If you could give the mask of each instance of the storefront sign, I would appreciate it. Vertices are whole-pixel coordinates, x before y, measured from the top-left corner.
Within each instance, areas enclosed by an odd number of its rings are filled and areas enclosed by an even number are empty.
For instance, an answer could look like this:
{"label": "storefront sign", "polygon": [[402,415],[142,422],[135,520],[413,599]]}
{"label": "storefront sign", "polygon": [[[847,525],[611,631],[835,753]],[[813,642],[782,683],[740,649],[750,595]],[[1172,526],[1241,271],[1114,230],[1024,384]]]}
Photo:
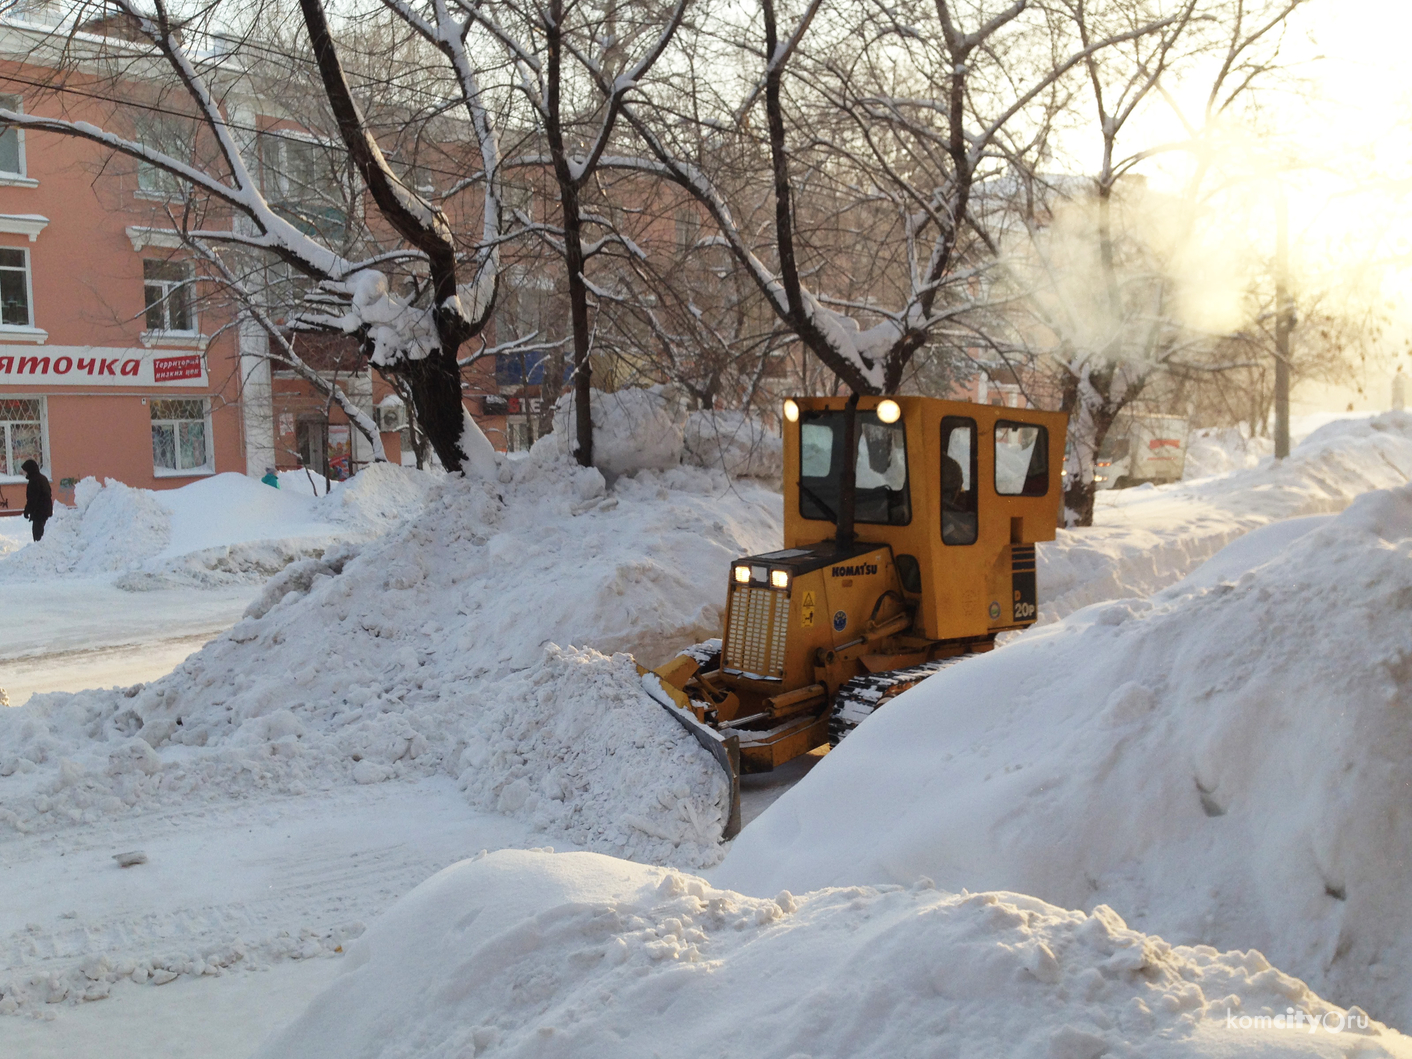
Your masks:
{"label": "storefront sign", "polygon": [[198,355],[191,355],[153,358],[154,381],[160,383],[202,378],[204,373],[202,356]]}
{"label": "storefront sign", "polygon": [[156,354],[152,351],[102,347],[0,346],[0,386],[76,387],[113,386],[145,387],[167,385],[191,387],[208,385],[204,359],[200,354]]}

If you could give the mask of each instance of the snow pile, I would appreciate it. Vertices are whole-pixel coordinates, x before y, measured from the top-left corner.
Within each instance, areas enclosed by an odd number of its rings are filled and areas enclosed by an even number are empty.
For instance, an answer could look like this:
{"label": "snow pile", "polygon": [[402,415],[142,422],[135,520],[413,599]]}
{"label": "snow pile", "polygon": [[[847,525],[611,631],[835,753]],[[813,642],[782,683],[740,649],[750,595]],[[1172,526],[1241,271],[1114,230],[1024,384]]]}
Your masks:
{"label": "snow pile", "polygon": [[538,831],[565,835],[580,846],[611,850],[640,861],[713,864],[729,808],[729,785],[719,766],[664,711],[645,702],[636,666],[626,654],[607,658],[592,649],[559,648],[551,644],[541,665],[504,679],[485,695],[489,701],[463,726],[460,781],[474,803],[486,809],[526,815]]}
{"label": "snow pile", "polygon": [[732,476],[780,480],[783,472],[783,442],[776,432],[766,427],[757,420],[739,412],[721,411],[697,411],[689,414],[685,424],[682,456],[683,462],[702,467],[722,469]]}
{"label": "snow pile", "polygon": [[0,559],[16,551],[30,543],[32,533],[31,524],[18,515],[0,515]]}
{"label": "snow pile", "polygon": [[[648,389],[628,388],[609,393],[591,390],[592,417],[594,425],[594,465],[611,477],[644,469],[667,469],[680,463],[724,472],[732,477],[761,478],[777,482],[782,473],[783,443],[778,434],[751,417],[736,411],[704,411],[684,412],[673,389],[659,385]],[[543,457],[552,452],[567,459],[575,442],[574,395],[571,391],[561,397],[555,407],[553,433],[538,441]]]}
{"label": "snow pile", "polygon": [[1312,432],[1283,462],[1265,461],[1260,466],[1198,481],[1099,493],[1094,526],[1083,530],[1059,530],[1057,539],[1038,546],[1038,575],[1041,622],[1056,620],[1094,602],[1156,592],[1180,579],[1233,540],[1256,527],[1287,518],[1339,511],[1367,491],[1398,486],[1412,479],[1412,414],[1391,411],[1373,418],[1336,420]]}
{"label": "snow pile", "polygon": [[[649,389],[627,388],[610,393],[592,389],[589,401],[594,432],[594,465],[610,477],[646,469],[663,470],[681,463],[684,424],[676,402],[665,386],[658,385]],[[575,395],[571,389],[560,397],[554,409],[553,432],[535,443],[546,457],[551,451],[567,459],[576,448]]]}
{"label": "snow pile", "polygon": [[167,492],[137,489],[113,480],[84,479],[76,486],[74,508],[57,508],[43,539],[0,562],[0,580],[30,581],[62,576],[117,575],[121,588],[146,589],[177,583],[204,585],[263,581],[297,559],[319,554],[339,540],[373,538],[421,509],[435,478],[412,469],[383,464],[373,465],[318,499],[271,488],[244,475],[225,472]]}
{"label": "snow pile", "polygon": [[320,514],[358,533],[380,535],[407,518],[416,516],[425,506],[432,488],[441,475],[389,463],[377,463],[365,467],[349,480],[335,483],[326,495],[326,503],[314,507]]}
{"label": "snow pile", "polygon": [[316,474],[306,469],[277,472],[280,490],[298,495],[315,497],[327,495],[334,483],[321,474]]}
{"label": "snow pile", "polygon": [[1241,543],[1244,552],[1148,601],[1129,600],[1092,607],[930,679],[881,710],[741,835],[714,881],[758,894],[849,882],[906,882],[925,872],[944,886],[1020,890],[1066,906],[1111,905],[1127,918],[1176,942],[1259,949],[1327,997],[1361,1003],[1393,1025],[1412,1026],[1412,897],[1405,885],[1412,830],[1405,795],[1412,785],[1412,486],[1365,495],[1340,515],[1295,534],[1272,527]]}
{"label": "snow pile", "polygon": [[1255,467],[1265,458],[1273,455],[1273,442],[1267,437],[1251,437],[1243,424],[1239,427],[1197,429],[1189,435],[1184,466],[1183,480],[1192,480]]}
{"label": "snow pile", "polygon": [[663,710],[641,693],[628,660],[553,647],[570,643],[633,653],[649,665],[718,630],[727,564],[738,555],[778,547],[779,493],[687,468],[620,479],[609,496],[600,472],[532,458],[504,465],[500,484],[442,477],[421,516],[369,545],[341,543],[318,557],[295,562],[269,581],[240,623],[152,685],[33,697],[24,708],[0,714],[0,821],[22,830],[47,830],[174,802],[219,801],[262,789],[302,793],[314,787],[446,773],[459,777],[473,802],[527,819],[548,832],[626,856],[696,865],[714,862],[725,809],[717,764]]}
{"label": "snow pile", "polygon": [[346,970],[296,1021],[257,1052],[258,1057],[492,1056],[701,1056],[888,1057],[926,1054],[1044,1056],[1059,1058],[1203,1056],[1410,1055],[1412,1043],[1357,1011],[1334,1008],[1253,952],[1222,954],[1208,947],[1180,948],[1130,929],[1107,907],[1086,915],[1011,893],[947,894],[921,880],[911,887],[847,888],[763,900],[716,888],[698,878],[591,854],[505,851],[461,862],[439,873],[399,902],[350,948]]}
{"label": "snow pile", "polygon": [[60,575],[90,576],[121,571],[158,555],[170,542],[170,516],[153,491],[132,488],[114,480],[101,483],[92,477],[82,479],[75,488],[75,505],[72,509],[57,504],[42,541],[34,542],[0,564],[0,580],[38,580]]}

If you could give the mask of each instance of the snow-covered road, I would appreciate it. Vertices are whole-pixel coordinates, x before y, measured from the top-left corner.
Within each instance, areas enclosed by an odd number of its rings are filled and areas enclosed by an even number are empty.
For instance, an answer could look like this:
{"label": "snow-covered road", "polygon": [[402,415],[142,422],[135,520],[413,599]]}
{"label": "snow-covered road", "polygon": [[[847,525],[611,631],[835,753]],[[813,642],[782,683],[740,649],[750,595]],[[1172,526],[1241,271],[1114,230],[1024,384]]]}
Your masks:
{"label": "snow-covered road", "polygon": [[[54,1020],[5,1020],[6,1042],[22,1029],[22,1046],[7,1054],[39,1057],[99,1054],[85,1043],[103,1039],[106,1059],[144,1055],[245,1056],[283,1019],[327,983],[337,969],[340,944],[429,875],[482,849],[535,847],[539,842],[529,828],[511,817],[474,811],[449,778],[339,789],[317,798],[275,798],[135,816],[44,835],[7,834],[0,843],[0,966],[14,966],[22,952],[35,973],[66,971],[103,953],[110,972],[136,966],[157,982],[160,968],[205,961],[208,975],[140,989],[128,977],[96,986],[112,995],[105,1003],[56,1004]],[[148,863],[125,869],[116,866],[115,853],[145,852]],[[210,1021],[192,1017],[190,1005],[214,1013]]]}
{"label": "snow-covered road", "polygon": [[[133,817],[42,836],[5,836],[0,847],[0,965],[11,965],[23,949],[36,970],[64,971],[96,953],[122,952],[124,960],[181,959],[242,945],[247,955],[214,975],[179,978],[158,988],[117,980],[105,1002],[53,1005],[50,1018],[6,1020],[3,1024],[9,1054],[35,1059],[90,1055],[127,1059],[159,1055],[180,1059],[244,1059],[271,1033],[287,1023],[343,969],[337,939],[357,930],[434,872],[482,849],[535,847],[542,840],[516,818],[473,811],[449,778],[411,784],[386,784],[333,791],[320,798],[281,798]],[[748,823],[805,774],[819,758],[812,756],[769,776],[748,777],[743,785],[743,812]],[[148,863],[122,870],[111,857],[139,849]],[[270,960],[281,950],[308,957]]]}
{"label": "snow-covered road", "polygon": [[110,577],[5,583],[0,592],[0,688],[6,689],[11,706],[22,705],[36,692],[69,691],[149,681],[171,671],[182,659],[236,622],[260,588],[250,584],[207,589],[181,586],[146,592],[124,591],[114,586]]}

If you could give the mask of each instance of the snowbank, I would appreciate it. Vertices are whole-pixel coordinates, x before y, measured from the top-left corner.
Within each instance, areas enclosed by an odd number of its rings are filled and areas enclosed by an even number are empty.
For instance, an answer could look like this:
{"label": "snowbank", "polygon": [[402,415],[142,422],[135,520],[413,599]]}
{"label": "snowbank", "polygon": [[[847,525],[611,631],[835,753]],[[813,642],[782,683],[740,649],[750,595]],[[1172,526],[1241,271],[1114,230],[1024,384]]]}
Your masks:
{"label": "snowbank", "polygon": [[697,411],[689,414],[685,422],[682,460],[696,466],[723,470],[734,477],[751,477],[780,481],[783,471],[783,441],[777,434],[756,420],[739,412],[719,411]]}
{"label": "snowbank", "polygon": [[1197,429],[1189,435],[1184,465],[1183,480],[1191,480],[1256,467],[1262,459],[1273,455],[1273,443],[1269,438],[1251,437],[1240,427]]}
{"label": "snowbank", "polygon": [[[779,493],[688,467],[620,479],[610,495],[599,471],[532,458],[503,465],[499,484],[443,476],[421,514],[370,545],[338,543],[318,557],[294,562],[268,582],[241,622],[160,680],[128,689],[34,696],[23,709],[0,712],[0,821],[22,830],[47,830],[157,806],[444,773],[458,776],[473,804],[520,816],[550,834],[633,858],[701,866],[718,859],[726,796],[716,763],[640,690],[629,660],[557,644],[632,652],[649,665],[718,630],[728,563],[738,555],[778,546]],[[278,501],[278,491],[253,483]]]}
{"label": "snowbank", "polygon": [[1130,920],[1175,942],[1257,949],[1328,997],[1360,1003],[1392,1025],[1412,1026],[1412,898],[1405,885],[1412,826],[1405,799],[1412,782],[1412,486],[1369,494],[1324,524],[1273,527],[1240,543],[1242,551],[1156,597],[1097,605],[927,681],[874,716],[742,834],[712,881],[758,895],[849,882],[908,882],[925,872],[947,888],[1016,889],[1065,906],[1111,905]]}
{"label": "snowbank", "polygon": [[31,524],[20,516],[13,515],[0,515],[0,559],[25,546],[31,542],[32,529]]}
{"label": "snowbank", "polygon": [[[776,432],[738,411],[684,411],[673,389],[659,385],[647,389],[627,388],[610,393],[591,390],[591,404],[594,427],[594,464],[610,477],[646,469],[664,469],[683,464],[723,472],[738,478],[758,478],[778,482],[783,470],[783,442]],[[555,405],[553,433],[537,442],[542,457],[568,459],[574,449],[574,394],[568,391]]]}
{"label": "snowbank", "polygon": [[1099,493],[1094,527],[1081,530],[1059,530],[1057,540],[1038,545],[1038,575],[1041,623],[1058,619],[1094,602],[1156,592],[1180,579],[1233,540],[1256,527],[1282,519],[1340,511],[1365,491],[1401,486],[1412,478],[1412,413],[1392,412],[1369,418],[1336,420],[1314,431],[1281,463],[1266,459],[1258,466],[1196,481]]}
{"label": "snowbank", "polygon": [[318,555],[339,540],[366,539],[378,535],[421,508],[435,478],[412,469],[378,463],[319,497],[272,488],[242,474],[224,473],[172,490],[156,491],[133,488],[114,480],[83,479],[76,488],[74,508],[58,507],[43,539],[0,561],[0,581],[29,581],[64,576],[118,575],[123,588],[144,589],[173,583],[214,584],[262,581],[298,558]]}
{"label": "snowbank", "polygon": [[278,472],[277,477],[281,491],[313,497],[326,495],[334,484],[322,474],[314,474],[310,471],[301,469]]}
{"label": "snowbank", "polygon": [[780,1057],[1013,1056],[1094,1059],[1098,1056],[1323,1056],[1412,1054],[1412,1043],[1356,1011],[1334,1009],[1253,952],[1222,954],[1208,947],[1177,948],[1128,928],[1115,913],[1100,906],[1090,916],[1010,893],[946,894],[922,880],[910,888],[848,888],[764,900],[714,888],[700,879],[591,854],[506,851],[453,865],[394,905],[349,951],[346,971],[291,1026],[259,1050],[257,1057],[461,1056]]}
{"label": "snowbank", "polygon": [[[611,477],[644,469],[662,470],[675,466],[682,461],[683,425],[676,403],[661,385],[649,389],[627,388],[610,393],[591,389],[590,407],[594,433],[594,465]],[[553,432],[536,443],[544,455],[552,452],[567,460],[576,449],[575,394],[571,389],[560,397],[554,408]]]}

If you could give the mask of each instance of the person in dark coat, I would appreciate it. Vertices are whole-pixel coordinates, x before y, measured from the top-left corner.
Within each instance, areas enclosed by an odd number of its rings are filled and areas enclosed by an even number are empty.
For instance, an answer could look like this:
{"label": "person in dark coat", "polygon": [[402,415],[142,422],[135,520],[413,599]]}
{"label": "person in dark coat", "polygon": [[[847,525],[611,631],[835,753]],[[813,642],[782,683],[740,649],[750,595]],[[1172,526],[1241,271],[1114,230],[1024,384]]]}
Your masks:
{"label": "person in dark coat", "polygon": [[31,520],[33,540],[37,542],[42,539],[46,522],[53,515],[53,504],[51,484],[43,474],[35,460],[25,460],[21,468],[27,479],[25,508],[23,513],[25,518]]}

